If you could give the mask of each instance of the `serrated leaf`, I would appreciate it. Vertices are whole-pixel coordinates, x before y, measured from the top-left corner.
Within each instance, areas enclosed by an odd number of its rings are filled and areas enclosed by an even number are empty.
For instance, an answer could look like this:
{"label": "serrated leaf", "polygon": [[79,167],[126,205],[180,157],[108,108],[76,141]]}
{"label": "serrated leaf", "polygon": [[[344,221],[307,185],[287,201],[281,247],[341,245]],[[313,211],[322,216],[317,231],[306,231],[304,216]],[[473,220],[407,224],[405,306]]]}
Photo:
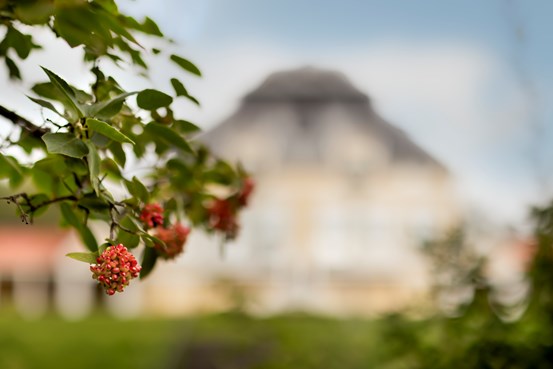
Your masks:
{"label": "serrated leaf", "polygon": [[73,112],[78,119],[84,117],[83,111],[80,106],[76,98],[73,90],[66,81],[46,68],[41,67],[47,75],[51,82],[64,97],[64,101],[67,105]]}
{"label": "serrated leaf", "polygon": [[194,152],[186,140],[179,135],[176,131],[170,128],[155,122],[151,122],[145,126],[145,130],[155,137],[153,139],[159,139],[163,142],[170,145],[189,153],[194,153]]}
{"label": "serrated leaf", "polygon": [[66,256],[78,261],[85,262],[91,264],[95,264],[98,256],[96,253],[95,253],[74,252],[66,254]]}
{"label": "serrated leaf", "polygon": [[45,142],[47,150],[50,153],[60,154],[76,158],[81,158],[88,154],[89,150],[87,146],[79,139],[73,135],[68,133],[46,133],[40,138]]}
{"label": "serrated leaf", "polygon": [[141,108],[147,110],[155,110],[160,108],[169,106],[172,103],[173,99],[172,97],[160,91],[152,89],[145,89],[138,94],[137,99],[137,105]]}
{"label": "serrated leaf", "polygon": [[100,194],[99,185],[100,163],[100,158],[95,145],[90,141],[85,141],[89,151],[87,155],[89,170],[90,180],[94,190],[96,194]]}
{"label": "serrated leaf", "polygon": [[134,144],[134,141],[122,133],[118,130],[107,123],[93,118],[86,118],[86,124],[88,128],[95,132],[99,133],[115,141],[122,143],[126,142],[129,143]]}
{"label": "serrated leaf", "polygon": [[171,60],[178,65],[183,69],[195,75],[200,76],[201,76],[201,72],[193,63],[188,60],[177,55],[172,54],[170,57]]}

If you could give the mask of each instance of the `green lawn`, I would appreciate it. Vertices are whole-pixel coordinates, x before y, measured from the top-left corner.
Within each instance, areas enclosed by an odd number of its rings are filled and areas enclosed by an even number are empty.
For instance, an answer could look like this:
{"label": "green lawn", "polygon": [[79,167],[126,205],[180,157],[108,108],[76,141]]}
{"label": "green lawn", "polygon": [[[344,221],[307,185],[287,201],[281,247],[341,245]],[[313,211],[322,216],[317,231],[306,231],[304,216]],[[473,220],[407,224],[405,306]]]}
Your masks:
{"label": "green lawn", "polygon": [[176,369],[289,369],[335,369],[427,369],[471,368],[510,369],[549,368],[553,351],[551,330],[538,315],[514,325],[505,324],[479,310],[475,313],[468,312],[463,318],[415,320],[396,315],[375,319],[334,319],[298,314],[292,314],[262,319],[233,313],[174,320],[162,319],[146,319],[123,321],[98,313],[82,321],[71,322],[52,316],[36,321],[24,321],[12,313],[0,312],[0,369],[85,369],[89,368]]}
{"label": "green lawn", "polygon": [[[196,368],[366,368],[370,365],[383,362],[394,347],[382,341],[384,330],[389,325],[380,320],[341,320],[322,318],[299,314],[262,319],[257,319],[238,314],[225,314],[177,320],[149,319],[123,321],[101,314],[96,314],[82,321],[70,322],[54,316],[35,321],[25,321],[11,313],[1,313],[0,318],[0,369],[44,369],[131,368],[135,369]],[[398,338],[398,344],[403,347],[402,338]]]}
{"label": "green lawn", "polygon": [[74,322],[66,321],[54,316],[49,316],[37,321],[25,321],[10,313],[1,312],[0,317],[0,369],[67,369],[131,368],[136,369],[163,368],[173,344],[178,325],[169,320],[144,320],[122,321],[99,314],[82,321]]}

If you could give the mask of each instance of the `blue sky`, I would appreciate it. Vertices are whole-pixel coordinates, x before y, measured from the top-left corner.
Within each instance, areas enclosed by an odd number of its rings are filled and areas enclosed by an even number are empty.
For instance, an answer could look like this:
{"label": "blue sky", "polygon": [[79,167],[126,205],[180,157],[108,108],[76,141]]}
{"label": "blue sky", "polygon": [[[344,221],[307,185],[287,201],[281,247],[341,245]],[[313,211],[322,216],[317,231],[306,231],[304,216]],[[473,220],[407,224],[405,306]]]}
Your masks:
{"label": "blue sky", "polygon": [[257,86],[272,70],[293,68],[308,64],[343,71],[356,86],[371,97],[376,110],[386,119],[405,130],[412,138],[449,167],[455,176],[461,196],[469,206],[493,215],[502,221],[515,222],[524,219],[529,204],[538,203],[552,195],[553,151],[553,131],[549,122],[553,117],[553,40],[553,2],[544,0],[518,1],[492,0],[485,1],[399,0],[376,1],[358,0],[327,1],[303,0],[209,0],[199,1],[166,0],[157,2],[139,1],[123,1],[122,8],[136,15],[147,14],[156,20],[167,34],[178,42],[181,53],[198,63],[206,76],[201,80],[190,79],[189,85],[204,104],[201,110],[186,108],[182,112],[209,128],[237,109],[241,96]]}

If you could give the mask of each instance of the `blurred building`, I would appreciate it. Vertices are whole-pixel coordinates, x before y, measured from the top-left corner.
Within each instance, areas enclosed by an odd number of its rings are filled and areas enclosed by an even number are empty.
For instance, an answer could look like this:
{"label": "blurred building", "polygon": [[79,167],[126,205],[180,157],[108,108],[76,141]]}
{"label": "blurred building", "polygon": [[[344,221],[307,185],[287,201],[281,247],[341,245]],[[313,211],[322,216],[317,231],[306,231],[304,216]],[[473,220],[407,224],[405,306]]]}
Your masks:
{"label": "blurred building", "polygon": [[[78,241],[73,233],[59,233],[52,229],[3,229],[0,234],[0,304],[9,296],[21,312],[29,316],[37,316],[51,306],[68,317],[78,318],[89,313],[94,306],[101,304],[124,318],[143,314],[185,314],[239,308],[262,314],[299,310],[329,314],[368,314],[399,309],[424,298],[428,287],[427,269],[419,250],[423,241],[457,223],[458,215],[449,173],[439,162],[410,140],[404,132],[386,122],[373,110],[369,98],[358,90],[340,73],[309,68],[273,74],[258,88],[246,96],[236,113],[200,138],[218,154],[230,160],[239,160],[253,173],[257,186],[250,205],[241,218],[242,229],[238,240],[225,245],[220,239],[197,232],[191,233],[185,254],[177,260],[160,265],[145,281],[131,284],[123,293],[107,298],[95,286],[87,267],[64,256],[68,252],[76,251]],[[106,234],[107,230],[99,228],[97,234]]]}
{"label": "blurred building", "polygon": [[[373,109],[369,98],[358,90],[340,73],[307,67],[273,74],[255,90],[246,95],[236,113],[200,138],[218,154],[230,160],[240,160],[254,175],[257,185],[252,203],[242,219],[242,230],[238,240],[224,247],[224,257],[218,257],[217,241],[198,234],[191,236],[186,255],[177,262],[182,269],[160,268],[154,273],[166,280],[174,272],[183,274],[178,279],[187,286],[182,291],[182,303],[172,306],[177,310],[196,311],[231,303],[223,293],[234,290],[234,297],[252,311],[269,312],[298,309],[333,314],[367,314],[399,308],[423,296],[427,286],[426,269],[418,248],[425,239],[452,226],[459,217],[447,169],[416,144],[402,131],[383,120]],[[174,293],[158,284],[156,302],[174,299]],[[163,310],[172,304],[163,302]]]}

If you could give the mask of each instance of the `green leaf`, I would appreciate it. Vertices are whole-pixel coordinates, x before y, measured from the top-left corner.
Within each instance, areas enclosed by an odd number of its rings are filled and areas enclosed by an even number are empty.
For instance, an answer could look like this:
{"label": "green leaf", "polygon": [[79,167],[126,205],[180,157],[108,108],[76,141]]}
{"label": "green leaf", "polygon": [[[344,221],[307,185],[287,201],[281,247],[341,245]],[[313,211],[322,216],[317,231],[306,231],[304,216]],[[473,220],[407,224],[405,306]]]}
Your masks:
{"label": "green leaf", "polygon": [[[130,233],[124,230],[120,229],[117,236],[117,242],[122,244],[129,248],[133,248],[138,246],[140,241],[140,237],[134,233]],[[129,230],[134,231],[138,231],[138,227],[134,223],[129,215],[126,215],[120,222],[121,226]]]}
{"label": "green leaf", "polygon": [[114,17],[108,12],[99,12],[100,17],[99,17],[108,28],[115,33],[125,38],[139,46],[142,47],[125,27],[120,20]]}
{"label": "green leaf", "polygon": [[149,200],[149,192],[142,182],[135,176],[131,179],[134,185],[135,190],[137,193],[139,198],[143,200],[146,204]]}
{"label": "green leaf", "polygon": [[97,253],[92,252],[88,253],[80,252],[74,252],[66,254],[66,256],[76,260],[91,264],[96,264],[98,255],[97,254]]}
{"label": "green leaf", "polygon": [[175,120],[173,124],[173,128],[175,129],[179,132],[183,134],[186,134],[200,131],[201,129],[196,125],[188,121],[184,120]]}
{"label": "green leaf", "polygon": [[94,252],[98,250],[97,249],[98,245],[94,235],[86,225],[82,224],[80,228],[77,229],[81,238],[81,239],[85,245],[88,249]]}
{"label": "green leaf", "polygon": [[152,89],[145,89],[138,94],[137,99],[137,103],[140,108],[147,110],[156,110],[156,109],[169,106],[172,103],[173,99],[172,97],[160,91]]}
{"label": "green leaf", "polygon": [[77,216],[73,210],[72,210],[71,206],[66,203],[62,202],[59,206],[63,217],[66,222],[70,225],[77,229],[78,228],[83,224],[79,221]]}
{"label": "green leaf", "polygon": [[116,178],[117,179],[123,179],[120,169],[119,165],[112,159],[110,158],[104,158],[101,162],[101,170]]}
{"label": "green leaf", "polygon": [[198,106],[200,106],[201,105],[199,101],[200,100],[198,100],[194,97],[190,95],[186,95],[185,97],[192,102]]}
{"label": "green leaf", "polygon": [[5,56],[5,63],[8,69],[9,75],[10,78],[15,79],[21,79],[21,76],[20,71],[16,64],[12,59],[7,56]]}
{"label": "green leaf", "polygon": [[[31,205],[36,207],[40,205],[49,201],[49,197],[45,194],[44,193],[40,193],[32,196],[30,201]],[[35,217],[40,215],[45,212],[46,212],[49,206],[48,205],[46,206],[42,206],[36,210],[35,211],[33,215]]]}
{"label": "green leaf", "polygon": [[170,80],[173,87],[177,96],[187,96],[188,94],[187,90],[186,89],[182,83],[177,79],[175,78],[171,78],[171,80]]}
{"label": "green leaf", "polygon": [[104,119],[110,118],[118,113],[121,109],[124,102],[127,97],[137,93],[138,92],[128,92],[119,95],[107,101],[102,102],[94,105],[90,108],[91,115]]}
{"label": "green leaf", "polygon": [[44,82],[42,83],[37,83],[32,87],[32,91],[38,95],[46,98],[52,100],[63,101],[64,97],[54,85],[50,82]]}
{"label": "green leaf", "polygon": [[201,72],[193,63],[188,60],[174,54],[170,56],[170,59],[178,65],[183,69],[195,75],[200,76],[201,76]]}
{"label": "green leaf", "polygon": [[126,186],[130,194],[135,197],[141,200],[142,202],[147,203],[149,199],[149,192],[142,182],[140,182],[136,176],[132,178],[132,181],[125,181]]}
{"label": "green leaf", "polygon": [[29,99],[41,106],[52,111],[61,117],[63,117],[63,115],[57,111],[57,109],[49,102],[41,99],[30,97],[32,96],[27,96]]}
{"label": "green leaf", "polygon": [[110,242],[106,242],[98,246],[98,254],[100,255],[109,247],[113,245],[114,244]]}
{"label": "green leaf", "polygon": [[78,118],[84,117],[83,112],[75,96],[74,90],[61,78],[49,70],[43,67],[41,67],[48,76],[52,83],[64,97],[64,102]]}
{"label": "green leaf", "polygon": [[9,27],[7,33],[5,37],[10,39],[10,44],[15,50],[20,59],[25,59],[28,57],[30,52],[32,48],[37,47],[32,42],[31,36],[25,35],[13,27]]}
{"label": "green leaf", "polygon": [[79,208],[86,208],[91,211],[102,212],[108,210],[110,206],[109,203],[102,198],[97,196],[93,192],[85,196],[78,201]]}
{"label": "green leaf", "polygon": [[144,250],[144,252],[141,265],[142,268],[140,272],[140,279],[144,279],[146,276],[150,274],[154,267],[156,263],[158,256],[157,252],[153,248],[147,247]]}
{"label": "green leaf", "polygon": [[107,123],[93,118],[86,118],[86,124],[88,128],[95,132],[99,133],[115,141],[122,143],[126,142],[133,144],[135,143],[128,137],[122,133],[118,130]]}
{"label": "green leaf", "polygon": [[[58,6],[53,25],[56,33],[62,37],[72,48],[82,44],[86,46],[86,52],[96,56],[104,54],[109,46],[113,45],[113,39],[109,27],[104,24],[105,15],[98,12],[90,6]],[[80,0],[79,2],[84,5]]]}
{"label": "green leaf", "polygon": [[13,157],[9,156],[5,156],[0,153],[0,179],[9,178],[15,175],[22,176],[22,173],[17,161]]}
{"label": "green leaf", "polygon": [[14,11],[17,18],[22,22],[28,24],[40,24],[47,23],[50,17],[55,11],[55,6],[53,2],[45,1],[40,1],[26,2],[20,1]]}
{"label": "green leaf", "polygon": [[86,247],[92,252],[96,252],[98,248],[97,242],[94,236],[88,227],[84,223],[79,220],[79,215],[73,211],[72,207],[69,204],[61,202],[60,205],[60,209],[64,220],[70,225],[77,230],[79,234],[81,239]]}
{"label": "green leaf", "polygon": [[154,139],[158,139],[165,143],[180,149],[185,152],[190,153],[194,153],[194,152],[186,140],[179,135],[176,131],[168,127],[159,124],[155,122],[151,122],[145,126],[145,130],[149,133],[154,136]]}
{"label": "green leaf", "polygon": [[142,25],[141,30],[145,33],[153,35],[160,37],[163,37],[163,35],[156,23],[150,18],[149,17],[145,17],[145,19]]}
{"label": "green leaf", "polygon": [[200,104],[198,100],[194,97],[190,95],[184,86],[178,79],[172,77],[171,82],[177,96],[182,96],[188,99],[194,103],[199,106]]}
{"label": "green leaf", "polygon": [[90,180],[94,190],[96,194],[100,194],[99,185],[100,163],[100,158],[95,145],[90,141],[85,141],[88,148],[89,152],[87,156],[89,169]]}
{"label": "green leaf", "polygon": [[53,153],[65,155],[71,157],[77,158],[81,158],[88,154],[89,150],[87,146],[79,139],[73,135],[68,133],[47,133],[42,136],[42,140],[45,142],[47,149],[49,153]]}
{"label": "green leaf", "polygon": [[125,167],[126,161],[126,155],[123,149],[121,144],[116,142],[112,142],[108,147],[109,151],[113,154],[113,157],[117,164],[123,168]]}

